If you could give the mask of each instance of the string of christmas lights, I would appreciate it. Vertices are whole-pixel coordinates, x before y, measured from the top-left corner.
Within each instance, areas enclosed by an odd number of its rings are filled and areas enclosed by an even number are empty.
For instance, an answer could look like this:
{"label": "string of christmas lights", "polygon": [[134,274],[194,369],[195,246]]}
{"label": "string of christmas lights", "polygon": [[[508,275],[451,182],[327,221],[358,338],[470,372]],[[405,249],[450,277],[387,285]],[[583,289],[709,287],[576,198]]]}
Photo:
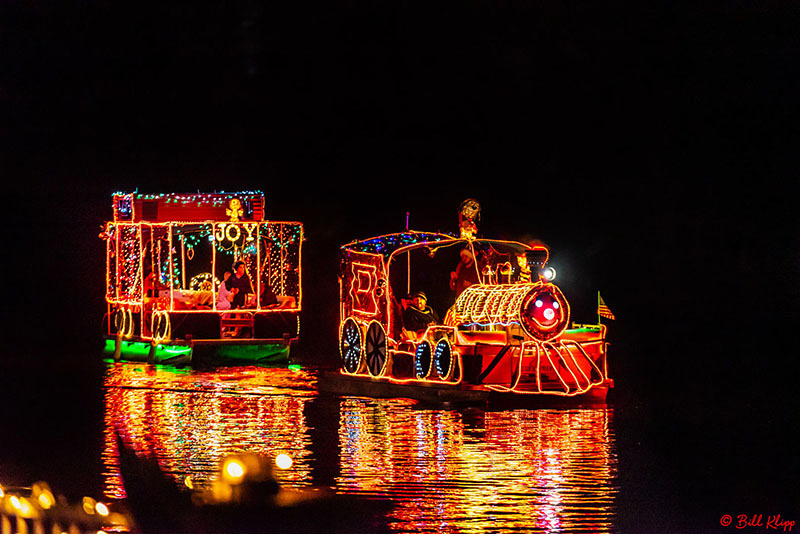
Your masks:
{"label": "string of christmas lights", "polygon": [[[574,395],[583,394],[606,381],[605,334],[602,328],[573,338],[566,334],[569,321],[569,304],[559,289],[542,274],[549,258],[547,247],[510,241],[454,237],[447,234],[408,231],[352,242],[342,247],[340,277],[340,348],[345,366],[343,374],[368,377],[372,380],[400,384],[440,384],[444,382],[460,384],[464,379],[463,364],[465,353],[486,367],[498,354],[518,370],[509,370],[510,384],[485,383],[491,389],[504,392]],[[444,326],[431,327],[416,341],[394,338],[401,330],[392,324],[400,320],[399,313],[390,313],[396,301],[388,282],[391,268],[398,256],[423,248],[432,257],[441,247],[462,245],[472,252],[473,258],[481,257],[481,270],[476,269],[480,281],[463,290],[445,316]],[[381,368],[371,369],[367,364],[366,337],[377,322],[387,337],[386,362]],[[393,357],[401,354],[414,360],[415,376],[409,379],[393,375]],[[529,365],[536,360],[536,371],[524,377],[522,364]],[[542,375],[545,369],[553,375],[553,381],[544,382]],[[372,362],[380,364],[380,355],[372,355]]]}
{"label": "string of christmas lights", "polygon": [[[258,313],[299,312],[302,306],[301,253],[303,238],[302,223],[284,221],[240,220],[245,213],[241,206],[247,206],[247,216],[256,215],[255,209],[263,210],[263,193],[257,191],[231,193],[161,194],[117,193],[113,196],[114,220],[107,223],[100,237],[106,241],[106,298],[110,314],[116,309],[139,315],[139,334],[144,339],[153,339],[154,324],[162,325],[159,341],[169,337],[168,313],[176,311],[183,313],[216,313],[216,293],[222,275],[216,269],[230,269],[235,260],[243,260],[257,296],[268,286],[278,295],[292,298],[293,306],[289,309],[262,308],[260,297],[251,301],[252,310]],[[140,201],[159,201],[158,206],[170,206],[166,212],[151,207],[137,211]],[[210,292],[213,298],[193,299],[191,293]],[[180,216],[184,207],[190,218],[185,219]],[[209,306],[194,307],[199,302],[208,302]],[[194,220],[190,217],[205,217],[206,220]]]}

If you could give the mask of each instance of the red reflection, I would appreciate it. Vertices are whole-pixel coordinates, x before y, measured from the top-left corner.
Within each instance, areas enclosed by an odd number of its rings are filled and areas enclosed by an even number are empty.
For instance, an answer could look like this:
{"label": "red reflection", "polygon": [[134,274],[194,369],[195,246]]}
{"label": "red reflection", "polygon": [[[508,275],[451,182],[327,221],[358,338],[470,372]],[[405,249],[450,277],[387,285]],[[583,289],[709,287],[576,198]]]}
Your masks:
{"label": "red reflection", "polygon": [[[301,370],[249,368],[227,369],[213,373],[187,372],[121,363],[109,369],[106,378],[106,448],[104,453],[106,496],[122,499],[125,495],[119,472],[113,429],[120,429],[129,446],[158,460],[164,472],[172,475],[178,485],[188,475],[196,488],[209,487],[221,459],[232,453],[247,451],[273,456],[286,452],[294,461],[291,469],[274,471],[283,487],[313,487],[311,465],[334,470],[329,481],[337,492],[391,500],[395,506],[389,521],[396,532],[439,531],[443,533],[482,532],[611,532],[614,528],[617,463],[612,426],[612,409],[529,410],[487,411],[476,407],[463,410],[423,409],[412,401],[317,397],[313,375]],[[305,411],[307,401],[322,405],[333,408]],[[315,418],[313,430],[306,419],[306,413]]]}
{"label": "red reflection", "polygon": [[442,532],[476,532],[530,529],[541,532],[610,532],[613,526],[616,460],[609,428],[611,410],[526,410],[479,413],[477,421],[470,421],[471,414],[452,411],[414,409],[410,402],[349,399],[343,402],[340,421],[341,475],[337,481],[340,488],[349,492],[391,496],[396,504],[394,528],[401,531],[428,530],[435,529]]}
{"label": "red reflection", "polygon": [[118,453],[113,430],[119,429],[128,446],[135,451],[156,458],[164,472],[172,476],[181,484],[188,475],[196,488],[209,485],[215,476],[219,462],[225,455],[245,451],[254,452],[274,457],[281,453],[287,453],[294,461],[291,470],[275,472],[283,487],[303,486],[309,483],[309,441],[303,409],[305,403],[316,395],[311,375],[302,370],[257,368],[231,368],[210,374],[131,364],[118,364],[108,370],[105,380],[105,450],[103,455],[106,497],[117,499],[124,498],[125,494],[118,467]]}

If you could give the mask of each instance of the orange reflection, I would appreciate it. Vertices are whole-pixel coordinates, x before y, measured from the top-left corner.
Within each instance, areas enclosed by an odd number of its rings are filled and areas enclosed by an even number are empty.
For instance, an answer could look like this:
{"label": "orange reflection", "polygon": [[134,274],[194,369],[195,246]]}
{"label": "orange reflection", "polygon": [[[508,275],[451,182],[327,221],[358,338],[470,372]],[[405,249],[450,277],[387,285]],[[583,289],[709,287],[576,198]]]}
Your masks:
{"label": "orange reflection", "polygon": [[408,402],[347,399],[342,402],[340,423],[341,473],[336,484],[345,492],[389,496],[395,501],[394,528],[401,531],[436,530],[443,532],[473,532],[527,530],[532,528],[540,532],[609,532],[613,529],[616,459],[610,427],[612,410],[520,410],[503,412],[420,410]]}
{"label": "orange reflection", "polygon": [[315,396],[313,377],[303,370],[281,368],[273,369],[254,367],[232,368],[206,373],[132,364],[117,364],[107,370],[105,381],[105,448],[103,456],[106,497],[117,499],[125,498],[125,493],[119,471],[114,429],[119,429],[127,445],[137,452],[146,454],[157,459],[163,472],[175,478],[177,484],[182,484],[187,475],[195,488],[210,486],[221,459],[229,454],[246,451],[275,457],[283,452],[293,459],[292,469],[275,473],[281,485],[288,488],[309,485],[309,439],[303,409],[306,402]]}
{"label": "orange reflection", "polygon": [[120,429],[129,446],[158,460],[162,469],[180,485],[188,475],[194,488],[210,488],[221,459],[229,454],[248,451],[275,457],[284,452],[292,459],[291,469],[274,471],[281,486],[289,488],[314,487],[313,476],[322,475],[337,492],[393,501],[390,526],[396,532],[437,531],[444,533],[497,532],[580,532],[607,533],[614,530],[617,462],[611,409],[564,409],[489,411],[479,408],[452,410],[425,408],[409,400],[321,397],[316,394],[314,374],[302,369],[230,368],[208,373],[160,368],[139,364],[116,364],[106,372],[106,445],[104,455],[106,496],[115,500],[126,497],[119,472],[114,429]]}

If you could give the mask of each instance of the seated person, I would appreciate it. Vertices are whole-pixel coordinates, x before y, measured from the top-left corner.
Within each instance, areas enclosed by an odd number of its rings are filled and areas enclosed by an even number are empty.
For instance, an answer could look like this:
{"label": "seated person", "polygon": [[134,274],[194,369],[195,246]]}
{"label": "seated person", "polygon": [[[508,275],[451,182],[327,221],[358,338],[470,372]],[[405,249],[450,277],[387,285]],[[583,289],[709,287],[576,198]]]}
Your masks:
{"label": "seated person", "polygon": [[233,299],[235,295],[228,287],[227,283],[231,276],[231,271],[225,271],[223,281],[220,283],[217,294],[216,307],[219,310],[227,310],[231,309]]}
{"label": "seated person", "polygon": [[427,305],[427,298],[424,292],[419,291],[411,295],[411,301],[403,312],[403,319],[404,329],[410,334],[418,338],[423,334],[430,324],[439,324],[440,320],[434,309]]}
{"label": "seated person", "polygon": [[291,296],[284,296],[275,294],[270,285],[264,285],[262,290],[261,299],[261,308],[291,308],[296,307],[296,299]]}
{"label": "seated person", "polygon": [[227,287],[234,295],[230,306],[235,309],[245,307],[247,300],[247,295],[253,293],[252,285],[249,277],[245,271],[246,269],[243,261],[236,261],[233,265],[234,274],[230,277],[226,283]]}

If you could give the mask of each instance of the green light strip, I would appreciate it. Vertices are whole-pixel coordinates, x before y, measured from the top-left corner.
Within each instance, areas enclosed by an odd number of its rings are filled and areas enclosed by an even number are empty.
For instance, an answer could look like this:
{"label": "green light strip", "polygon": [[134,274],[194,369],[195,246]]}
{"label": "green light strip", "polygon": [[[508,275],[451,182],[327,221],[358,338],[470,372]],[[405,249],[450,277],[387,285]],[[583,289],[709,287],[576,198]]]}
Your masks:
{"label": "green light strip", "polygon": [[[143,342],[134,342],[122,341],[121,354],[135,355],[140,356],[148,356],[150,351],[150,344]],[[192,353],[192,349],[189,347],[156,345],[156,360],[160,359],[159,356],[166,358],[171,358],[177,355],[188,355]],[[104,351],[113,354],[115,350],[115,339],[106,340]]]}

